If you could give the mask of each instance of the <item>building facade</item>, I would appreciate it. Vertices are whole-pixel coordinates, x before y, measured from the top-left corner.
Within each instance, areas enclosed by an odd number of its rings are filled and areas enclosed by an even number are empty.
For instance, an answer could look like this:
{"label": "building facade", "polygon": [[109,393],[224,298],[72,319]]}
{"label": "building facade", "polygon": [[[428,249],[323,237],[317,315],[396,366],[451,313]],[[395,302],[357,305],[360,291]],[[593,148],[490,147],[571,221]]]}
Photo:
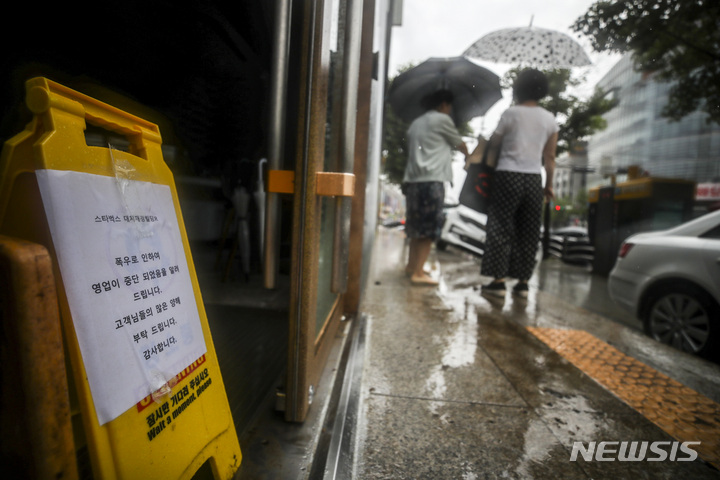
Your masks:
{"label": "building facade", "polygon": [[672,121],[661,116],[662,109],[666,105],[672,84],[659,81],[653,75],[634,70],[631,55],[625,55],[601,80],[597,85],[620,101],[617,107],[604,115],[608,128],[591,136],[588,145],[588,161],[596,173],[588,177],[588,187],[608,183],[611,175],[617,175],[617,180],[622,180],[622,174],[629,166],[636,165],[646,174],[655,177],[681,178],[701,182],[720,182],[720,125],[706,123],[706,114],[695,112],[678,121]]}
{"label": "building facade", "polygon": [[572,146],[570,151],[563,155],[558,157],[556,161],[556,168],[553,180],[553,189],[556,197],[566,199],[575,199],[579,193],[585,191],[587,186],[588,155],[587,154],[587,142],[578,142]]}

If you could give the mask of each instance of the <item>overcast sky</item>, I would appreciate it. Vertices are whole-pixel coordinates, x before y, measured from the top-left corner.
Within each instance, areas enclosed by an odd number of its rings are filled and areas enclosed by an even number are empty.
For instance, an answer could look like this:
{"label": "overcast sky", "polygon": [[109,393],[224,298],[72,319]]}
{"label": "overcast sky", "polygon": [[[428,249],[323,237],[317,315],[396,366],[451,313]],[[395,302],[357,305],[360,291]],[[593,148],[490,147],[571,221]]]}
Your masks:
{"label": "overcast sky", "polygon": [[[410,63],[417,64],[431,57],[452,57],[461,55],[473,43],[484,35],[498,29],[530,25],[531,19],[534,26],[561,31],[572,36],[582,45],[593,62],[592,66],[573,69],[578,73],[587,73],[588,84],[574,93],[582,97],[592,93],[594,86],[618,59],[617,55],[599,54],[593,51],[587,38],[578,36],[570,27],[578,17],[582,16],[594,2],[593,0],[547,0],[540,2],[529,0],[404,0],[402,26],[393,27],[389,62],[390,77],[395,76],[399,67]],[[510,92],[505,92],[505,98],[497,103],[486,115],[484,119],[477,119],[471,123],[477,133],[487,137],[493,130],[501,113],[510,105]],[[478,62],[501,77],[506,72],[510,65]]]}

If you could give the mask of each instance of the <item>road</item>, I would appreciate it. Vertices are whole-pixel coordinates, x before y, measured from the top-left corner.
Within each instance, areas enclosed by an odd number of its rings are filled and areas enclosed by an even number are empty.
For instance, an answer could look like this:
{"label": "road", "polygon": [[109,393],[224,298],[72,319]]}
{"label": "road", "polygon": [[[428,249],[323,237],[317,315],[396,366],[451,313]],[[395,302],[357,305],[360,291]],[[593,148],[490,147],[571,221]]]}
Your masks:
{"label": "road", "polygon": [[537,269],[534,280],[540,290],[555,295],[572,304],[608,318],[631,328],[641,331],[642,327],[641,321],[636,318],[633,314],[621,308],[610,299],[607,287],[607,277],[592,273],[589,267],[567,264],[554,257],[541,262]]}

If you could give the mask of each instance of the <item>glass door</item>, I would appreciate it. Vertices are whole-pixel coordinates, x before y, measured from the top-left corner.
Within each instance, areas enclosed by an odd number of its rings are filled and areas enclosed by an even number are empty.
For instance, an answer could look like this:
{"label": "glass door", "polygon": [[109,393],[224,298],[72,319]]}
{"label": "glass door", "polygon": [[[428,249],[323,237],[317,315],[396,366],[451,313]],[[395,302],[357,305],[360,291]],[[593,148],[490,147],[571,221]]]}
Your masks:
{"label": "glass door", "polygon": [[[289,137],[293,134],[295,162],[291,185],[285,191],[293,195],[292,253],[291,264],[291,290],[289,322],[288,368],[285,395],[282,401],[287,421],[303,421],[312,403],[315,390],[342,315],[342,297],[347,281],[347,263],[351,197],[354,191],[353,164],[357,85],[359,70],[359,43],[362,6],[359,0],[307,0],[294,3],[292,29],[302,29],[302,34],[293,38],[300,43],[300,61],[288,69],[288,98],[297,95],[297,115],[286,123]],[[270,172],[270,184],[278,172]]]}

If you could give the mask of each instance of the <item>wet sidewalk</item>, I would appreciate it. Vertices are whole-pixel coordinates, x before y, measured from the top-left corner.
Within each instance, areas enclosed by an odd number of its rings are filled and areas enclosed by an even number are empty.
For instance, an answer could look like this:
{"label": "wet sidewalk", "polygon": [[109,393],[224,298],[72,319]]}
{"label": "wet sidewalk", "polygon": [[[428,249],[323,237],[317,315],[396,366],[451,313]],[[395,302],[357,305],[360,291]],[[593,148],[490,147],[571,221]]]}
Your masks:
{"label": "wet sidewalk", "polygon": [[[533,277],[529,299],[487,300],[476,289],[481,281],[477,262],[456,252],[433,252],[433,274],[440,278],[440,287],[413,287],[403,273],[405,246],[403,231],[379,230],[363,305],[363,340],[353,372],[356,386],[357,415],[350,415],[342,434],[352,433],[351,452],[336,457],[347,464],[333,470],[345,472],[332,478],[381,479],[711,479],[720,478],[720,367],[660,345],[631,328],[615,323],[538,289],[544,279]],[[619,461],[635,448],[636,462]],[[571,462],[573,447],[580,448]]]}

